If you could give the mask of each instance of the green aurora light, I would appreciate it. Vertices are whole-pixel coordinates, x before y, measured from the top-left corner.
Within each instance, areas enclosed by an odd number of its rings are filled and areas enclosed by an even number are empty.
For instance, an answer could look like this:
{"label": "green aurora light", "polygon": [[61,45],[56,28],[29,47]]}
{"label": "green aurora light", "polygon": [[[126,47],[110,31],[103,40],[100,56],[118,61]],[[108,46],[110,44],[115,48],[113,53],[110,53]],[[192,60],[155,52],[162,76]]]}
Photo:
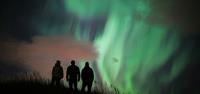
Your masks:
{"label": "green aurora light", "polygon": [[[179,30],[176,26],[172,25],[158,24],[154,23],[150,23],[148,18],[151,14],[153,10],[152,6],[148,0],[65,0],[65,5],[67,10],[77,16],[81,19],[86,19],[107,14],[107,20],[105,26],[101,31],[102,33],[97,35],[94,40],[93,43],[98,53],[97,64],[98,71],[100,74],[102,81],[108,84],[116,87],[122,92],[130,94],[138,94],[139,91],[142,94],[149,94],[150,91],[153,94],[159,94],[159,90],[162,86],[172,82],[175,77],[180,73],[187,63],[186,56],[187,58],[187,51],[183,51],[174,59],[170,62],[171,66],[167,74],[159,74],[159,76],[154,75],[156,71],[166,64],[168,60],[172,58],[173,55],[179,47],[180,43],[178,31]],[[74,26],[73,25],[75,37],[79,40],[89,41],[90,37],[90,29],[81,30],[79,23],[77,20]],[[64,27],[59,30],[61,32],[65,32],[71,27]],[[52,36],[54,33],[58,28],[55,26],[50,28],[52,32]],[[50,30],[44,30],[47,28],[44,28],[40,31],[46,32]],[[41,25],[40,27],[46,27]],[[73,20],[70,22],[73,23]]]}

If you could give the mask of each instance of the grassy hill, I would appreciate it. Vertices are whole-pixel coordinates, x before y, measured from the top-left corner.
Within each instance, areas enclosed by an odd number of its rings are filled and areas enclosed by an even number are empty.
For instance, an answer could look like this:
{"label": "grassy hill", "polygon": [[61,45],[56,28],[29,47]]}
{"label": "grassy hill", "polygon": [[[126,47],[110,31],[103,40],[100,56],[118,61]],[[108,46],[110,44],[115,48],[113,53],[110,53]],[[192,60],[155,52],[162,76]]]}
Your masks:
{"label": "grassy hill", "polygon": [[[66,87],[63,85],[57,86],[53,85],[55,86],[50,86],[50,84],[40,81],[10,81],[8,82],[1,82],[0,84],[0,88],[1,92],[5,92],[6,94],[9,93],[26,94],[36,94],[40,93],[51,94],[88,94],[85,92],[81,92],[80,90],[76,91],[71,90],[67,87]],[[95,90],[91,93],[93,94],[105,94],[105,92],[103,93],[103,91]],[[108,92],[107,94],[109,94]]]}
{"label": "grassy hill", "polygon": [[[12,77],[12,79],[7,80],[9,79],[4,80],[0,79],[0,91],[5,93],[6,94],[14,93],[21,94],[42,94],[40,93],[49,94],[87,94],[87,92],[81,92],[80,90],[76,91],[71,90],[67,87],[61,84],[62,85],[56,86],[51,86],[49,81],[46,79],[42,79],[40,75],[34,74],[30,74],[26,73],[28,74],[17,76],[19,77]],[[110,91],[106,88],[102,86],[103,87],[96,88],[98,87],[95,87],[91,94],[119,94],[115,91],[117,90],[113,90],[116,92]],[[95,82],[94,83],[95,85]]]}

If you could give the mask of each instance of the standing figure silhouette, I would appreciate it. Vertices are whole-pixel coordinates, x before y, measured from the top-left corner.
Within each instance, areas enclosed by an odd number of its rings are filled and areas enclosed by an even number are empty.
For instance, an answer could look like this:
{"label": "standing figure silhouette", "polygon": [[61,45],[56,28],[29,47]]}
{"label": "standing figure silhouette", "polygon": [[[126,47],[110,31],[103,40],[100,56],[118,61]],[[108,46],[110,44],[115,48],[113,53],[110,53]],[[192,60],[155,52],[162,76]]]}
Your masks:
{"label": "standing figure silhouette", "polygon": [[60,85],[60,81],[63,77],[63,69],[61,65],[59,64],[61,64],[60,60],[57,60],[53,68],[52,73],[52,78],[51,85],[54,85],[56,82],[56,85]]}
{"label": "standing figure silhouette", "polygon": [[85,65],[86,66],[82,69],[81,76],[83,82],[82,85],[82,89],[80,90],[85,91],[85,90],[86,85],[88,89],[88,93],[91,93],[91,89],[94,78],[94,76],[92,68],[91,69],[88,62],[86,62]]}
{"label": "standing figure silhouette", "polygon": [[66,71],[67,75],[66,73],[66,78],[69,83],[69,87],[72,91],[74,85],[74,89],[77,90],[77,81],[80,81],[80,72],[79,67],[75,65],[75,61],[73,60],[72,59],[71,64],[67,69],[67,73]]}

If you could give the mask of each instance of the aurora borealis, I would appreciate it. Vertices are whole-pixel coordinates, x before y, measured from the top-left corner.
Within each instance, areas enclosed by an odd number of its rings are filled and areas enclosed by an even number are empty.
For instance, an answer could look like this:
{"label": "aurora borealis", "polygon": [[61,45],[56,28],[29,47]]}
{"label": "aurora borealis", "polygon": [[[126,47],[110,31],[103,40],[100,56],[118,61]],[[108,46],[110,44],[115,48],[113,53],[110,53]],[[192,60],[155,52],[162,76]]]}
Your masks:
{"label": "aurora borealis", "polygon": [[[110,1],[104,0],[99,2],[92,0],[88,3],[84,1],[80,0],[76,0],[72,1],[69,0],[67,3],[70,11],[80,16],[80,18],[88,17],[97,15],[102,12],[109,12],[107,20],[105,27],[102,31],[104,33],[94,38],[94,44],[97,48],[99,55],[97,59],[98,64],[97,65],[100,73],[103,80],[109,84],[114,84],[114,86],[119,86],[120,89],[130,93],[135,93],[139,92],[133,87],[137,87],[136,81],[140,85],[146,85],[146,81],[150,79],[156,79],[153,77],[151,77],[151,73],[168,62],[166,61],[171,58],[171,57],[178,48],[179,44],[179,37],[176,33],[177,28],[173,28],[173,25],[168,25],[152,24],[149,22],[147,17],[149,16],[151,11],[151,7],[148,3],[148,1],[142,0],[127,0],[126,2],[122,0]],[[185,58],[187,53],[183,50],[180,56],[173,60],[174,63],[170,66],[169,73],[157,80],[157,82],[152,81],[151,84],[157,83],[162,85],[163,84],[168,83],[175,78],[180,71],[184,68],[187,63]],[[150,89],[155,93],[151,87],[155,88],[154,84],[153,86],[150,85],[143,88],[143,90]],[[85,34],[89,36],[88,34],[93,31],[86,31]],[[114,62],[113,58],[118,59]],[[159,84],[156,88],[160,88]],[[138,19],[135,15],[139,16]],[[106,8],[109,7],[109,9]]]}
{"label": "aurora borealis", "polygon": [[[71,59],[75,59],[78,65],[82,68],[84,64],[83,61],[90,61],[93,69],[95,70],[95,81],[106,84],[109,87],[113,86],[119,89],[122,94],[183,94],[185,86],[190,91],[195,90],[190,94],[197,94],[198,92],[196,88],[188,88],[197,85],[189,84],[199,80],[196,80],[197,73],[188,78],[189,74],[197,72],[196,68],[199,64],[198,55],[199,57],[199,33],[198,20],[195,18],[199,18],[195,11],[196,7],[193,3],[188,3],[187,1],[175,0],[163,1],[165,0],[102,0],[39,0],[31,1],[20,0],[12,2],[14,3],[6,2],[8,5],[4,10],[2,18],[4,23],[2,23],[0,47],[0,51],[4,53],[0,55],[1,66],[5,64],[4,61],[14,63],[6,65],[8,68],[17,66],[15,70],[24,71],[36,71],[40,73],[45,77],[49,77],[51,68],[57,59],[62,60],[62,65],[66,68]],[[3,68],[0,73],[7,74]],[[10,19],[6,21],[4,18]],[[184,80],[190,80],[187,82]]]}

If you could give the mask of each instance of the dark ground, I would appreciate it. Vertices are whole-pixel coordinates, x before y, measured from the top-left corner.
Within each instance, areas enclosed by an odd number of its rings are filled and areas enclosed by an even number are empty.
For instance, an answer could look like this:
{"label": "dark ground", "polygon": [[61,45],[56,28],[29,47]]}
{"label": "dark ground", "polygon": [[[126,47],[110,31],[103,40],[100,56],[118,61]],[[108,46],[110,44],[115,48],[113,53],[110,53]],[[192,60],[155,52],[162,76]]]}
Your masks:
{"label": "dark ground", "polygon": [[[11,81],[7,82],[1,82],[0,84],[0,88],[1,92],[3,92],[5,94],[43,94],[41,93],[48,94],[87,94],[87,92],[75,91],[73,91],[68,88],[63,86],[64,85],[56,86],[51,86],[48,84],[43,82],[33,81]],[[104,94],[97,91],[93,91],[92,94]]]}

